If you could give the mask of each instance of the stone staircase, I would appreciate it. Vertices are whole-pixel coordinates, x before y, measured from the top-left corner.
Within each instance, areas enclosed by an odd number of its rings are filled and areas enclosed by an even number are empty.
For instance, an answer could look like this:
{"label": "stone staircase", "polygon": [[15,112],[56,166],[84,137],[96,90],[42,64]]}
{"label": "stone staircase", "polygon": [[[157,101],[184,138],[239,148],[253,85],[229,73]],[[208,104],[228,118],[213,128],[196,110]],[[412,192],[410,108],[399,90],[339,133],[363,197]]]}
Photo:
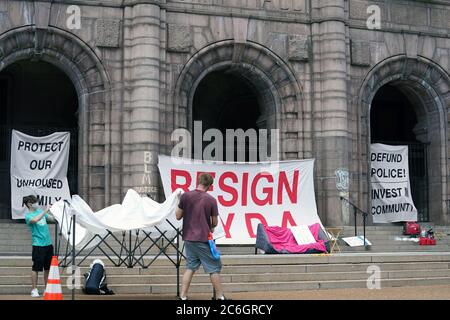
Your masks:
{"label": "stone staircase", "polygon": [[[286,291],[345,288],[365,288],[369,277],[373,273],[368,273],[368,267],[376,265],[380,271],[381,287],[393,287],[450,284],[450,253],[425,252],[427,253],[348,253],[328,255],[228,255],[223,257],[223,267],[222,279],[225,292]],[[165,258],[160,258],[148,269],[136,268],[114,267],[105,259],[108,285],[118,294],[176,294],[176,268]],[[4,256],[0,258],[0,295],[29,294],[30,288],[30,257]],[[200,271],[193,281],[190,291],[194,293],[211,293],[211,288],[208,275]],[[70,292],[67,288],[67,269],[60,268],[64,294]],[[83,264],[80,275],[84,273],[92,259]],[[82,291],[77,290],[78,295]]]}
{"label": "stone staircase", "polygon": [[[427,223],[426,227],[432,227],[441,234],[437,246],[420,246],[416,243],[407,241],[396,241],[395,237],[402,237],[402,226],[367,226],[366,236],[373,245],[368,247],[349,247],[340,240],[342,252],[331,255],[274,255],[254,254],[254,246],[219,246],[222,253],[224,267],[222,276],[225,292],[280,291],[289,291],[298,290],[366,287],[368,278],[371,274],[367,273],[368,267],[374,265],[380,267],[381,287],[450,284],[450,227],[433,226]],[[30,233],[26,225],[15,223],[0,223],[0,295],[19,294],[30,294],[31,240]],[[107,264],[108,286],[119,294],[176,294],[176,269],[166,257],[160,256],[148,269],[140,268],[115,267],[103,256],[99,257]],[[191,292],[202,293],[211,293],[211,287],[208,276],[200,271],[198,276],[194,277]],[[66,285],[67,277],[67,269],[60,268],[64,292],[69,292]],[[86,259],[80,270],[80,275],[85,273],[94,256]],[[341,236],[354,236],[354,227],[345,227]],[[150,259],[158,252],[155,248],[149,252],[146,259]],[[121,247],[116,243],[108,241],[117,252]],[[172,255],[176,252],[172,249],[168,249],[167,254]],[[362,227],[358,227],[358,234],[362,235]],[[98,250],[93,254],[102,255]],[[81,275],[78,280],[83,283]],[[64,252],[64,246],[60,252]]]}

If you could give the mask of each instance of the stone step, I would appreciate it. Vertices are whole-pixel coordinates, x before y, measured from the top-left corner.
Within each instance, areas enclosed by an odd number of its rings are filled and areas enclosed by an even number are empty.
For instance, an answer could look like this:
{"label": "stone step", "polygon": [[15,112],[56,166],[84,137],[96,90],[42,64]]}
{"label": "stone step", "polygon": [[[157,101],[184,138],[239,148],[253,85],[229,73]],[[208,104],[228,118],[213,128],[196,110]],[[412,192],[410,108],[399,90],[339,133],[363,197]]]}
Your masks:
{"label": "stone step", "polygon": [[[408,240],[395,240],[394,238],[390,239],[377,239],[369,238],[367,237],[368,241],[373,245],[390,247],[388,246],[397,246],[402,245],[409,246],[413,245],[414,246],[418,246],[419,244],[418,239],[414,241]],[[447,246],[450,248],[450,239],[446,238],[444,239],[436,239],[436,245]],[[338,244],[344,246],[348,246],[348,244],[343,241],[338,241]]]}
{"label": "stone step", "polygon": [[[404,245],[380,245],[374,244],[371,246],[367,246],[365,250],[363,246],[359,247],[345,247],[343,251],[349,252],[360,251],[366,251],[364,250],[375,252],[393,252],[400,251],[398,252],[405,251],[423,251],[427,252],[432,251],[438,251],[445,252],[449,251],[449,245],[439,245],[439,244],[432,246],[422,246],[418,244]],[[343,249],[341,246],[341,250]]]}
{"label": "stone step", "polygon": [[[418,242],[406,241],[399,241],[394,239],[374,240],[373,238],[367,237],[372,244],[368,250],[383,252],[391,252],[415,249],[419,251],[450,251],[450,238],[444,239],[437,239],[437,245],[433,246],[419,246]],[[254,254],[255,250],[255,246],[241,246],[237,247],[223,246],[218,245],[219,250],[224,254]],[[7,254],[17,253],[24,254],[26,253],[31,254],[31,242],[26,245],[21,246],[11,245],[0,245],[0,254]],[[349,247],[344,241],[340,240],[339,245],[343,251],[363,251],[362,247]],[[111,245],[112,250],[119,253],[122,248],[117,245]],[[159,253],[159,248],[154,247],[147,253],[154,254]],[[174,247],[170,247],[165,250],[169,254],[176,254]],[[108,253],[112,253],[111,249],[104,245],[100,247]],[[60,250],[60,254],[65,254],[66,250],[66,246],[61,246]],[[93,254],[102,254],[101,249],[96,249]],[[87,254],[90,250],[85,249],[82,253]],[[145,251],[148,247],[144,246],[140,250]]]}
{"label": "stone step", "polygon": [[[0,267],[29,267],[31,263],[31,254],[26,256],[0,256]],[[98,258],[104,262],[106,266],[110,266],[113,267],[113,263],[104,256],[98,256],[92,256],[87,258],[83,261],[82,266],[89,266],[92,262],[94,260]],[[173,266],[173,264],[166,258],[158,258],[151,266]],[[146,256],[144,261],[148,264],[153,257]],[[78,264],[83,257],[77,257],[76,260]],[[61,266],[63,261],[60,256],[59,262]],[[70,256],[66,263],[70,265]],[[175,261],[177,257],[171,257]],[[118,262],[118,259],[114,259],[115,262]]]}
{"label": "stone step", "polygon": [[[335,264],[313,265],[278,265],[256,266],[237,266],[225,265],[221,274],[249,274],[272,273],[309,273],[332,272],[366,272],[367,268],[375,264],[361,263],[359,264]],[[106,267],[106,275],[175,275],[176,271],[175,267],[157,266],[152,266],[146,269],[137,267],[133,268],[119,267]],[[419,270],[447,270],[450,266],[449,262],[409,263],[383,263],[380,267],[382,271],[396,271],[406,270],[410,271]],[[30,273],[31,259],[27,267],[0,267],[0,275],[5,276],[28,276]],[[88,271],[89,267],[81,267],[79,271],[83,274]],[[60,267],[61,274],[68,272],[66,268]],[[183,260],[180,272],[183,273],[185,264]],[[196,274],[202,274],[202,268]]]}
{"label": "stone step", "polygon": [[[12,244],[4,245],[0,245],[0,252],[30,252],[31,254],[32,249],[32,245],[31,241],[25,245],[16,245]],[[100,248],[107,252],[111,252],[111,249],[117,252],[119,252],[122,248],[124,253],[125,252],[124,248],[118,245],[114,246],[110,246],[110,249],[108,246],[102,245]],[[141,249],[136,250],[137,253],[144,252],[150,248],[150,246],[141,246]],[[59,248],[60,254],[65,253],[67,247],[63,246]],[[176,252],[176,250],[172,247],[165,250],[167,252]],[[150,252],[159,252],[159,249],[155,247],[152,247]],[[81,252],[86,254],[90,252],[92,248],[90,249],[85,249]],[[241,252],[248,251],[248,249],[240,250],[242,249],[237,249],[236,252]],[[70,246],[67,251],[71,252]],[[225,251],[235,251],[231,250],[225,249]],[[129,250],[128,246],[126,250]],[[100,250],[99,248],[94,250]],[[132,246],[132,250],[134,249]],[[77,249],[77,253],[79,252]],[[253,250],[254,252],[254,247]]]}
{"label": "stone step", "polygon": [[[351,247],[342,241],[338,241],[342,251],[349,252],[370,250],[369,251],[385,252],[408,251],[450,251],[450,239],[437,239],[437,244],[434,246],[421,246],[416,242],[407,241],[389,240],[374,240],[368,237],[372,244],[372,246],[368,246],[368,250],[361,247]],[[254,246],[242,247],[225,247],[217,246],[223,255],[230,254],[234,254],[245,255],[254,254],[255,250]],[[26,254],[31,255],[31,244],[24,246],[8,246],[0,245],[0,254],[12,254],[16,253],[21,255]],[[159,253],[159,249],[153,248],[146,253],[155,254]],[[167,248],[166,253],[171,254],[175,254],[176,252],[174,248]],[[121,248],[120,246],[112,246],[112,250],[118,253],[120,252]],[[106,252],[112,253],[111,249],[103,245],[101,248]],[[65,254],[67,248],[63,246],[60,250],[60,255]],[[98,255],[102,254],[101,249],[95,249],[94,254]],[[91,250],[83,250],[82,255],[86,254]],[[142,247],[141,251],[146,251],[145,247]]]}
{"label": "stone step", "polygon": [[[370,235],[370,240],[375,239],[381,239],[379,240],[386,239],[394,239],[397,237],[413,238],[414,236],[406,235],[402,234],[404,233],[393,234],[389,234],[369,233],[371,234],[366,233],[366,237],[369,238]],[[340,235],[340,238],[347,237],[355,237],[354,233],[352,233],[348,234]],[[444,233],[444,239],[449,238],[450,238],[450,233],[446,232],[448,233]],[[362,232],[358,232],[358,236],[363,236],[363,232],[361,231]],[[419,238],[419,235],[415,236],[415,237]]]}
{"label": "stone step", "polygon": [[[371,242],[373,246],[383,247],[386,252],[397,250],[402,246],[418,246],[418,242],[397,240],[396,237],[401,237],[403,236],[376,237],[365,236]],[[32,246],[31,245],[31,240],[6,240],[2,242],[0,241],[0,253],[31,253]],[[255,250],[255,245],[237,246],[226,246],[218,245],[218,249],[224,254],[253,254]],[[111,249],[104,244],[103,243],[100,247],[107,252],[111,252],[111,250],[118,252],[123,248],[119,245],[115,243],[109,243]],[[444,237],[446,238],[437,239],[437,246],[447,246],[446,251],[450,251],[450,237]],[[146,243],[141,246],[141,253],[151,246],[151,243]],[[60,253],[66,252],[67,248],[65,244],[60,244]],[[349,247],[343,240],[339,240],[338,244],[342,247]],[[172,247],[167,247],[166,252],[171,253],[176,253],[175,249]],[[158,253],[160,249],[154,247],[148,252],[153,253]],[[85,249],[82,253],[88,253],[91,249]],[[98,248],[95,252],[101,252]]]}
{"label": "stone step", "polygon": [[378,245],[369,246],[368,245],[366,249],[362,246],[356,247],[341,247],[342,252],[448,252],[450,248],[446,245],[440,246],[441,245],[427,246],[421,246],[417,244],[416,245],[406,246],[402,245],[394,246],[376,246]]}
{"label": "stone step", "polygon": [[[402,241],[390,240],[384,241],[378,240],[380,241],[374,241],[370,239],[367,239],[371,242],[372,246],[383,247],[388,251],[387,249],[393,249],[397,247],[421,247],[418,242],[406,241]],[[447,241],[440,240],[436,240],[436,245],[434,246],[437,246],[445,248],[450,249],[450,243]],[[341,242],[338,244],[342,247],[351,247],[349,246],[345,243],[341,245]],[[446,250],[446,251],[450,251],[450,250]]]}
{"label": "stone step", "polygon": [[[396,226],[388,225],[373,226],[366,225],[366,231],[403,231],[403,224],[395,225]],[[29,231],[29,227],[24,223],[4,223],[0,222],[0,231],[14,229],[25,230]],[[433,223],[427,223],[419,223],[420,226],[427,229],[432,228],[436,230],[446,230],[450,231],[450,226],[436,225]],[[336,226],[342,228],[345,233],[349,232],[353,232],[355,228],[353,224],[352,226]],[[359,230],[363,230],[363,225],[358,223],[357,228]],[[54,225],[50,223],[50,229],[54,231]],[[329,226],[324,226],[327,227]]]}
{"label": "stone step", "polygon": [[[0,248],[5,248],[10,246],[19,247],[23,247],[26,249],[30,248],[32,242],[31,237],[25,236],[18,238],[8,236],[8,234],[0,234]],[[366,237],[370,242],[383,244],[395,241],[396,242],[408,243],[408,241],[404,241],[396,240],[396,238],[413,238],[400,234],[391,234],[387,235],[385,234],[381,235],[377,233],[378,234],[366,234]],[[227,245],[222,245],[218,244],[218,247],[228,250],[234,249],[238,251],[242,248],[254,248],[254,245],[231,246]],[[450,244],[450,234],[447,234],[443,237],[436,237],[438,241],[448,244]],[[114,241],[107,241],[106,243],[115,249],[119,248],[122,246]],[[348,237],[352,237],[355,235],[351,234],[352,235],[344,235],[340,237],[340,242],[345,243],[341,238]],[[143,244],[143,246],[149,246],[153,243],[147,240]],[[66,248],[66,242],[64,241],[59,244],[61,248]],[[124,245],[128,248],[128,240]],[[105,243],[101,246],[106,248]],[[361,233],[359,236],[363,236]],[[134,247],[134,240],[133,245]]]}
{"label": "stone step", "polygon": [[[285,291],[308,290],[330,289],[347,288],[367,288],[367,279],[364,280],[328,281],[300,281],[278,282],[237,283],[229,283],[223,285],[224,292],[244,292],[267,291]],[[445,277],[441,278],[430,278],[400,279],[389,279],[381,280],[381,287],[391,287],[414,286],[450,284],[450,277]],[[155,294],[176,294],[176,284],[172,285],[150,285],[150,293]],[[208,293],[212,292],[211,285],[207,284],[192,284],[189,292],[196,293]],[[135,291],[127,285],[119,285],[110,287],[118,293],[131,293]],[[143,288],[138,286],[133,289],[143,290],[143,293],[148,293],[147,289],[144,284]]]}
{"label": "stone step", "polygon": [[[235,292],[279,291],[315,290],[326,289],[353,288],[367,288],[367,279],[362,280],[347,280],[343,281],[339,280],[327,281],[300,281],[278,282],[233,283],[227,283],[223,284],[224,292],[231,294]],[[176,284],[136,284],[132,285],[126,284],[111,284],[107,286],[118,294],[171,294],[176,295]],[[450,277],[443,277],[433,278],[419,277],[421,278],[399,279],[382,279],[380,282],[381,287],[428,286],[450,284]],[[30,294],[30,284],[27,285],[0,285],[0,295],[23,294]],[[212,288],[210,283],[192,283],[190,290],[191,293],[212,293]],[[63,293],[68,296],[72,291],[63,285]],[[39,288],[41,295],[45,288],[40,284]],[[76,294],[82,294],[82,290],[77,289]]]}
{"label": "stone step", "polygon": [[[225,265],[234,265],[238,266],[245,265],[288,265],[311,264],[348,263],[409,262],[450,262],[450,252],[402,252],[388,253],[367,252],[363,253],[345,253],[329,255],[327,254],[319,255],[307,254],[269,255],[260,254],[256,255],[226,255],[222,256],[222,263]],[[22,266],[24,267],[29,266],[31,257],[29,256],[0,256],[0,267]],[[173,264],[165,257],[160,257],[152,264],[155,266],[170,266]],[[83,265],[89,265],[97,256],[91,256],[84,261]],[[103,256],[99,256],[107,266],[113,264]],[[146,261],[154,257],[147,256]],[[170,258],[176,259],[175,255]]]}
{"label": "stone step", "polygon": [[[247,274],[270,273],[308,273],[331,272],[351,272],[366,271],[369,266],[373,266],[373,263],[360,263],[356,264],[335,264],[313,265],[278,265],[256,266],[239,266],[225,265],[221,274]],[[119,267],[106,267],[106,271],[107,275],[175,275],[176,271],[175,267],[159,266],[152,266],[146,269],[137,267],[133,268]],[[379,267],[384,271],[407,270],[449,270],[450,262],[436,262],[414,263],[408,262],[406,263],[384,263]],[[30,274],[31,259],[27,267],[0,267],[0,274],[4,276],[13,275],[24,276]],[[83,274],[88,271],[89,267],[81,267],[79,271]],[[184,272],[184,260],[180,268],[180,272]],[[60,273],[65,273],[67,269],[60,267]],[[203,273],[202,268],[197,273]]]}
{"label": "stone step", "polygon": [[[366,229],[366,237],[379,235],[382,236],[391,236],[389,235],[395,236],[399,236],[403,235],[403,231],[401,230],[394,230],[386,231],[388,230],[382,231],[367,231]],[[354,230],[352,231],[346,232],[342,232],[340,235],[340,237],[352,237],[355,235]],[[363,230],[362,229],[358,229],[358,235],[362,235],[363,234]]]}
{"label": "stone step", "polygon": [[[403,223],[398,223],[394,224],[384,224],[366,225],[366,229],[369,230],[385,231],[386,230],[402,230],[403,226]],[[19,221],[15,220],[2,220],[0,223],[0,229],[10,229],[14,228],[23,229],[28,229],[27,225],[25,224],[23,220]],[[439,228],[450,229],[450,226],[435,225],[433,222],[419,222],[420,226],[430,228],[428,227]],[[348,226],[324,226],[327,227],[340,227],[346,230],[354,230],[354,225],[350,225]],[[363,228],[362,222],[358,216],[358,220],[357,227],[359,228]],[[55,227],[51,223],[50,228]]]}
{"label": "stone step", "polygon": [[[237,283],[245,283],[270,282],[315,281],[330,281],[367,280],[368,276],[367,272],[329,272],[325,273],[281,273],[275,274],[271,273],[257,274],[225,274],[221,276],[222,284]],[[118,285],[126,284],[132,286],[146,284],[150,285],[163,284],[170,285],[176,283],[176,275],[107,275],[107,283]],[[443,278],[450,277],[450,269],[445,270],[426,270],[404,271],[392,271],[380,272],[380,279],[386,279],[433,278]],[[0,276],[0,284],[5,285],[25,285],[30,283],[30,276],[17,276],[13,277],[7,276]],[[204,274],[200,274],[193,278],[193,283],[210,283],[209,275]],[[68,283],[68,276],[62,273],[60,282],[64,285]],[[81,285],[84,281],[84,276],[76,277]]]}
{"label": "stone step", "polygon": [[[11,245],[20,246],[30,246],[32,242],[31,241],[31,236],[30,238],[24,239],[4,239],[1,243],[1,245],[5,245],[7,246]],[[110,239],[106,241],[106,243],[114,247],[120,247],[122,244],[112,239]],[[141,243],[148,246],[152,244],[151,240],[146,240]],[[65,240],[58,243],[61,247],[66,246],[67,242]],[[123,245],[127,247],[129,246],[128,238],[125,243]],[[135,244],[135,240],[136,239],[132,238],[132,248]],[[137,241],[142,242],[142,238]],[[54,242],[54,238],[52,238],[52,242]],[[167,241],[163,243],[167,244]],[[106,244],[100,244],[104,246]]]}
{"label": "stone step", "polygon": [[262,255],[224,256],[223,260],[224,264],[232,264],[236,265],[249,264],[255,265],[268,263],[273,265],[280,264],[315,264],[338,263],[367,263],[390,262],[399,262],[438,261],[450,261],[450,252],[407,252],[385,253],[368,253],[347,253],[327,255],[299,255],[295,254],[283,255]]}
{"label": "stone step", "polygon": [[[15,253],[22,254],[26,253],[31,254],[32,250],[31,240],[27,245],[22,245],[18,246],[14,245],[0,245],[0,255],[8,253],[8,254]],[[124,248],[118,245],[113,245],[109,247],[105,245],[101,245],[101,247],[94,250],[94,254],[102,254],[101,248],[104,252],[111,253],[114,251],[119,254],[122,249],[122,253],[126,252]],[[146,246],[141,246],[141,249],[135,250],[138,254],[146,251],[150,254],[157,254],[161,250],[156,247],[152,247],[150,250],[150,245]],[[231,249],[232,250],[225,249],[224,252],[226,252],[247,253],[248,254],[253,252],[249,249],[240,250],[242,249],[235,250]],[[66,246],[61,246],[59,249],[59,254],[64,256],[66,252],[71,252],[71,247],[66,248]],[[166,253],[171,254],[176,254],[176,248],[170,247],[165,250]],[[85,249],[80,253],[84,255],[89,253],[92,249]],[[79,252],[77,250],[77,255]]]}
{"label": "stone step", "polygon": [[[412,271],[417,270],[446,270],[450,268],[450,262],[423,262],[419,263],[413,262],[406,262],[404,263],[384,263],[380,264],[368,263],[340,264],[328,264],[306,265],[304,266],[305,270],[304,272],[312,273],[325,272],[347,272],[366,271],[369,266],[378,265],[382,271],[399,271],[408,270]],[[288,266],[279,266],[281,268],[296,267],[287,265]],[[292,269],[287,269],[287,272],[292,272]],[[271,270],[277,266],[271,266]],[[274,272],[283,272],[278,270]]]}

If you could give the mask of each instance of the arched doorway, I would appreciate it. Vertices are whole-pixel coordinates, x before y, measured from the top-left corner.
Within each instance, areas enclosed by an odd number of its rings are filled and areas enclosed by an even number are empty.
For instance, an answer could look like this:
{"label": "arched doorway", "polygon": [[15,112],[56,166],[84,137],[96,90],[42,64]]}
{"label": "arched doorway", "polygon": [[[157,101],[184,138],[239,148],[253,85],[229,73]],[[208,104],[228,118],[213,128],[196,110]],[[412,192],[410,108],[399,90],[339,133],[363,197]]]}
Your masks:
{"label": "arched doorway", "polygon": [[71,135],[68,174],[69,187],[72,193],[78,193],[78,97],[75,87],[65,73],[55,66],[47,62],[42,61],[20,60],[3,69],[0,73],[0,186],[2,191],[0,195],[0,219],[7,219],[11,218],[10,203],[11,199],[10,188],[10,154],[11,130],[15,129],[30,135],[43,136],[59,131],[69,131]]}
{"label": "arched doorway", "polygon": [[[370,207],[370,161],[368,157],[370,145],[378,137],[371,138],[373,116],[376,120],[376,113],[381,110],[375,106],[381,97],[375,98],[379,90],[397,108],[406,108],[396,130],[400,130],[402,123],[403,140],[414,137],[416,142],[426,144],[427,152],[425,156],[428,194],[429,220],[436,224],[446,225],[450,222],[446,202],[449,196],[448,191],[448,180],[450,169],[448,162],[448,148],[449,144],[447,111],[450,106],[450,76],[444,69],[434,62],[424,57],[409,58],[404,55],[399,55],[382,61],[371,69],[362,83],[359,93],[360,115],[361,119],[359,129],[361,140],[360,150],[361,160],[361,177],[359,181],[360,201]],[[383,119],[384,123],[379,126],[382,130],[389,120]],[[372,134],[377,134],[376,128]],[[396,138],[390,137],[391,142]],[[394,113],[401,113],[397,109]]]}
{"label": "arched doorway", "polygon": [[[72,183],[77,183],[78,194],[96,210],[102,208],[111,203],[111,194],[120,195],[121,181],[118,186],[114,186],[114,192],[111,183],[111,139],[112,133],[110,129],[111,113],[111,87],[108,73],[99,56],[90,46],[75,35],[67,31],[51,26],[45,29],[41,29],[34,26],[22,26],[0,34],[0,72],[20,61],[28,61],[33,63],[46,62],[61,72],[69,79],[76,92],[77,112],[75,117],[79,134],[71,137],[78,139],[78,149],[71,154],[77,158],[72,160],[77,162],[77,176]],[[54,88],[46,88],[46,91],[52,90],[54,96],[60,96]]]}
{"label": "arched doorway", "polygon": [[[257,91],[250,82],[238,74],[232,72],[222,71],[215,71],[205,76],[201,81],[196,89],[193,100],[193,121],[197,122],[201,121],[203,134],[207,129],[217,129],[222,133],[223,141],[223,152],[220,160],[225,161],[255,161],[259,160],[258,149],[258,137],[257,130],[261,128],[266,128],[266,123],[260,119],[261,115]],[[231,143],[226,138],[226,129],[241,129],[246,132],[250,129],[254,129],[254,140],[247,138],[242,150],[240,151],[236,140]],[[203,150],[209,142],[203,141]],[[213,156],[217,160],[215,150]]]}
{"label": "arched doorway", "polygon": [[370,115],[371,143],[382,143],[390,145],[408,145],[409,172],[411,191],[413,201],[418,211],[418,220],[422,222],[429,221],[429,188],[427,163],[428,153],[428,144],[419,141],[420,127],[418,116],[425,113],[419,109],[421,106],[413,104],[407,94],[402,91],[402,84],[397,86],[392,83],[388,83],[380,88],[375,95],[372,101]]}
{"label": "arched doorway", "polygon": [[[240,112],[232,114],[224,109],[220,121],[215,120],[214,126],[221,123],[222,127],[237,128],[232,123],[239,120],[242,128],[267,129],[269,134],[271,129],[278,129],[277,136],[267,136],[269,148],[267,152],[272,159],[294,159],[301,158],[310,153],[309,145],[305,144],[304,139],[309,137],[309,133],[303,132],[305,127],[300,116],[303,112],[301,88],[293,72],[285,62],[268,49],[256,43],[248,42],[244,44],[227,40],[218,42],[203,48],[190,58],[181,71],[176,82],[173,100],[173,131],[177,128],[185,128],[193,134],[194,130],[193,125],[195,120],[201,120],[209,123],[212,118],[205,115],[200,116],[198,111],[208,107],[201,107],[212,102],[214,90],[220,89],[220,95],[225,96],[230,92],[239,93],[239,99],[233,101],[229,100],[228,106],[233,104],[238,106],[245,102],[247,111],[251,114],[243,116],[243,108],[234,108]],[[210,80],[217,83],[223,83],[222,88],[214,88],[210,86],[209,94],[207,87]],[[280,143],[283,138],[290,138],[293,143]],[[277,146],[275,151],[272,141],[276,141]],[[232,115],[233,121],[229,120]]]}

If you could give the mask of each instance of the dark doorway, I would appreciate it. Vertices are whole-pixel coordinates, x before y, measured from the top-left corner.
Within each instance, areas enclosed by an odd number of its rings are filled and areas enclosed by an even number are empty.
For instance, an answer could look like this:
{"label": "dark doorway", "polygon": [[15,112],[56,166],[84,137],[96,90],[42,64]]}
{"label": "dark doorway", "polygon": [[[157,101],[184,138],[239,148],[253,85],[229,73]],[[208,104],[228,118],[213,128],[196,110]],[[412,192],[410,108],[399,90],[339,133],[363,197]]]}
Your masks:
{"label": "dark doorway", "polygon": [[428,148],[427,144],[418,141],[414,130],[418,122],[417,115],[411,102],[405,94],[395,86],[389,84],[380,88],[372,101],[370,117],[371,127],[371,143],[382,143],[392,145],[408,145],[409,171],[412,197],[415,205],[418,211],[418,220],[424,222],[429,220],[429,206],[427,158]]}
{"label": "dark doorway", "polygon": [[[265,123],[258,123],[261,114],[256,91],[248,80],[235,74],[221,71],[217,72],[212,72],[202,79],[196,90],[193,101],[193,121],[201,121],[203,133],[209,129],[217,129],[222,132],[223,138],[226,134],[226,129],[241,129],[245,131],[249,129],[253,129],[257,130],[264,127]],[[224,146],[223,160],[231,160],[226,158],[226,148],[234,148],[235,153],[235,157],[232,161],[237,161],[237,143],[227,145],[224,138]],[[249,152],[257,150],[257,145],[251,145],[247,139],[245,146],[245,161],[249,161]],[[209,142],[203,142],[203,149]]]}
{"label": "dark doorway", "polygon": [[78,171],[78,151],[78,100],[77,93],[70,79],[59,69],[51,64],[44,62],[23,60],[9,66],[0,72],[0,191],[0,219],[10,219],[11,215],[10,172],[10,153],[11,133],[12,129],[36,136],[44,136],[59,131],[69,131],[71,135],[68,176],[69,185],[71,193],[78,193],[77,179]]}

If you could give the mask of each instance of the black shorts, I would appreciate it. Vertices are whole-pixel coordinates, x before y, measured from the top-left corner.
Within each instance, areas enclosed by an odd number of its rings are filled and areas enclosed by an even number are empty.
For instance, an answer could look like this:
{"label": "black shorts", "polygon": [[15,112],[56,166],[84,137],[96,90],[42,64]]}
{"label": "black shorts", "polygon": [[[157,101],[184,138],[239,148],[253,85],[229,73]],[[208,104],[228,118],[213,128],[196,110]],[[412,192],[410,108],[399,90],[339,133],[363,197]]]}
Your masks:
{"label": "black shorts", "polygon": [[49,270],[50,268],[52,257],[54,255],[53,251],[53,247],[54,246],[51,245],[47,246],[33,246],[32,249],[32,259],[33,263],[32,270],[37,272],[45,270]]}

